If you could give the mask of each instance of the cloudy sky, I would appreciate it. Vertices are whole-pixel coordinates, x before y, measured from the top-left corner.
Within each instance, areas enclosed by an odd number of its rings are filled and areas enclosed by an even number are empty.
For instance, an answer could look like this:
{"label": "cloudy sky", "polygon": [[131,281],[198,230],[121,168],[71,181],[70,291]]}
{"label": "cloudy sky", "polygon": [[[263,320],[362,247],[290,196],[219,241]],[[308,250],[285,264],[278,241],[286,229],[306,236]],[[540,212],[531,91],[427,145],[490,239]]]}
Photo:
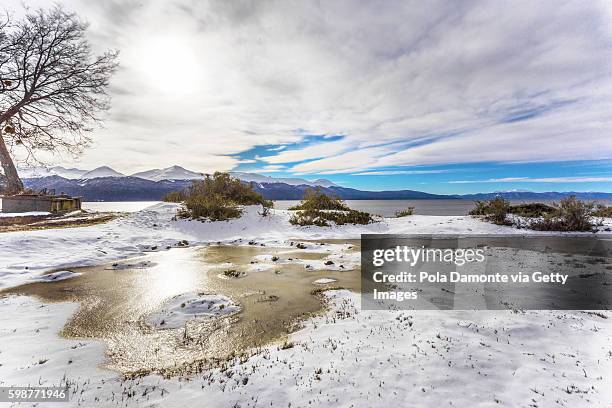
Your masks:
{"label": "cloudy sky", "polygon": [[[68,0],[61,3],[91,23],[89,35],[96,49],[120,49],[120,68],[112,82],[112,106],[102,128],[93,132],[94,143],[78,161],[59,156],[55,163],[84,168],[109,165],[125,173],[178,164],[195,171],[240,170],[283,176],[323,177],[354,187],[376,189],[408,188],[436,192],[490,191],[503,189],[612,191],[612,6],[604,1],[296,1],[106,0],[102,1]],[[19,14],[24,6],[16,0],[7,6]],[[28,7],[51,6],[51,2],[31,1]]]}

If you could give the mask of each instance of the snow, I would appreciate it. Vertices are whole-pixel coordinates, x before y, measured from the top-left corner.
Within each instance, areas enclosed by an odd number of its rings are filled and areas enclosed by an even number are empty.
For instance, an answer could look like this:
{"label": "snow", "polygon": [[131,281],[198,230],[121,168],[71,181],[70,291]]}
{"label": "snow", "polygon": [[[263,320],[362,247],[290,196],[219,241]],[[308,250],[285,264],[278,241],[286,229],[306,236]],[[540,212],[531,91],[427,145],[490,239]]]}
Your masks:
{"label": "snow", "polygon": [[50,213],[49,212],[37,211],[33,211],[31,212],[11,213],[6,213],[0,212],[0,218],[9,217],[18,217],[37,216],[43,216],[50,215]]}
{"label": "snow", "polygon": [[[292,212],[284,210],[272,210],[267,217],[260,216],[261,206],[246,206],[242,218],[221,222],[203,222],[179,219],[173,220],[179,205],[170,203],[159,203],[143,210],[120,217],[107,223],[78,228],[7,232],[0,234],[0,287],[10,287],[26,282],[32,277],[51,270],[98,264],[141,255],[146,252],[159,251],[182,246],[179,242],[186,240],[192,245],[220,242],[243,244],[251,240],[270,245],[284,245],[289,241],[325,239],[359,239],[362,233],[413,234],[552,234],[549,232],[537,232],[496,225],[467,216],[435,216],[417,215],[399,218],[382,218],[380,222],[366,225],[346,225],[333,227],[293,226],[288,222]],[[359,262],[358,258],[350,259],[335,258],[333,254],[330,259],[335,263],[330,268],[339,268],[345,262]],[[307,262],[315,269],[322,268],[323,260]],[[607,225],[612,225],[612,219],[607,219]]]}
{"label": "snow", "polygon": [[306,185],[314,187],[318,186],[327,187],[337,186],[337,184],[325,179],[319,179],[311,181],[299,178],[280,178],[262,175],[254,173],[236,172],[229,173],[234,177],[246,182],[265,183],[283,183],[296,186],[299,185]]}
{"label": "snow", "polygon": [[47,177],[56,175],[68,179],[78,179],[82,177],[89,170],[84,170],[73,168],[65,168],[61,166],[48,167],[44,167],[40,167],[18,168],[18,173],[21,178],[26,178]]}
{"label": "snow", "polygon": [[81,175],[80,179],[91,179],[103,177],[124,177],[124,175],[107,166],[102,166],[85,173]]}
{"label": "snow", "polygon": [[0,372],[0,386],[12,386],[37,385],[46,386],[59,385],[65,376],[76,382],[83,382],[89,380],[95,382],[113,379],[117,374],[99,369],[96,366],[104,361],[104,343],[95,341],[69,340],[57,336],[65,323],[78,308],[78,304],[72,303],[44,304],[30,297],[18,296],[0,297]]}
{"label": "snow", "polygon": [[313,252],[318,253],[325,252],[330,254],[321,259],[302,259],[295,255],[296,247],[286,243],[275,243],[275,245],[284,246],[285,250],[276,252],[275,254],[262,254],[252,257],[255,262],[249,266],[249,271],[260,271],[272,269],[279,265],[287,264],[302,265],[307,269],[318,270],[334,270],[338,271],[355,269],[360,265],[360,253],[355,251],[351,252],[348,250],[353,245],[345,244],[329,244],[321,246],[310,243],[303,243],[300,250],[304,253]]}
{"label": "snow", "polygon": [[314,281],[313,284],[322,285],[324,285],[335,282],[338,280],[331,278],[321,278]]}
{"label": "snow", "polygon": [[[44,304],[31,297],[13,296],[0,298],[0,385],[61,385],[70,382],[72,391],[69,406],[181,407],[186,406],[346,406],[416,406],[423,407],[458,406],[535,406],[612,407],[612,312],[591,313],[576,311],[361,311],[357,294],[342,290],[326,292],[331,306],[327,312],[306,322],[303,329],[286,338],[288,346],[270,345],[247,359],[238,358],[219,368],[185,378],[164,378],[152,375],[130,380],[98,367],[105,360],[103,343],[89,339],[67,340],[57,335],[78,306],[72,303]],[[283,248],[276,262],[264,254],[252,268],[266,268],[286,261],[286,252],[296,251],[290,244],[305,241],[307,251],[321,251],[321,247],[306,241],[329,238],[356,239],[362,233],[455,234],[546,234],[490,224],[467,216],[411,216],[363,226],[347,225],[333,228],[292,226],[288,222],[291,212],[275,210],[267,217],[260,216],[261,207],[247,207],[242,218],[226,222],[172,221],[178,205],[163,203],[100,225],[78,228],[0,233],[0,285],[7,287],[41,278],[45,271],[61,269],[57,278],[71,278],[70,266],[99,264],[139,256],[146,252],[186,246],[178,243],[187,239],[190,248],[175,251],[179,257],[201,244],[219,242],[247,245],[249,241]],[[181,327],[197,316],[209,319],[238,311],[236,304],[223,296],[188,293],[168,300],[162,311],[147,317],[152,326]],[[334,244],[325,247],[329,254],[321,260],[302,260],[313,268],[332,268],[359,262],[359,253],[346,251],[348,245]],[[153,254],[151,265],[140,259],[121,261],[111,268],[140,267],[177,267],[175,258],[170,265],[161,265],[161,254]],[[319,278],[313,284],[331,283],[328,278]],[[182,264],[178,267],[207,267]]]}
{"label": "snow", "polygon": [[205,175],[203,173],[199,173],[188,170],[180,166],[175,165],[167,168],[161,169],[154,169],[133,174],[132,176],[141,178],[153,181],[170,180],[183,180],[204,179]]}
{"label": "snow", "polygon": [[188,293],[176,296],[166,302],[161,311],[152,314],[146,318],[146,323],[158,329],[172,329],[182,327],[189,321],[193,319],[203,320],[211,319],[236,313],[241,310],[240,306],[227,297],[222,295],[191,293]]}
{"label": "snow", "polygon": [[69,279],[81,275],[81,273],[77,273],[67,270],[62,271],[58,271],[47,274],[42,275],[33,279],[35,281],[44,282],[48,282],[59,281]]}
{"label": "snow", "polygon": [[14,296],[0,300],[0,385],[60,385],[69,381],[73,390],[68,406],[180,407],[205,405],[213,407],[242,406],[346,406],[361,407],[384,406],[455,407],[528,406],[608,407],[612,404],[611,375],[612,313],[597,315],[580,312],[432,311],[392,312],[388,311],[359,311],[359,296],[344,290],[327,292],[331,307],[329,312],[308,322],[302,330],[289,337],[293,347],[270,346],[250,358],[232,360],[227,366],[182,379],[166,379],[153,375],[133,380],[123,380],[116,374],[96,368],[104,359],[102,344],[89,340],[65,340],[56,335],[75,308],[73,304],[42,304],[34,299]]}

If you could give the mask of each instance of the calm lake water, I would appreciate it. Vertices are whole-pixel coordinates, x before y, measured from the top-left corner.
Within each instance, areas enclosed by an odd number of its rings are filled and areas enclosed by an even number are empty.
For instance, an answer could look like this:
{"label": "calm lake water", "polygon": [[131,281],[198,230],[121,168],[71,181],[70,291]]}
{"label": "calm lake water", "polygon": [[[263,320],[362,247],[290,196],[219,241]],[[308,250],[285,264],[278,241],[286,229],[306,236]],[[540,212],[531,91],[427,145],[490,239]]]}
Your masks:
{"label": "calm lake water", "polygon": [[[410,207],[415,207],[415,213],[423,215],[466,215],[474,205],[473,201],[467,200],[347,200],[346,202],[349,207],[360,210],[387,217],[395,216],[395,212]],[[141,210],[159,202],[83,202],[83,209],[95,211],[110,211],[133,212]],[[274,201],[274,209],[285,210],[299,203],[299,201],[290,200]]]}
{"label": "calm lake water", "polygon": [[[414,213],[421,215],[466,215],[474,206],[474,201],[470,200],[346,200],[348,206],[355,209],[386,217],[391,217],[395,215],[395,212],[410,207],[414,207]],[[275,201],[275,208],[280,209],[286,209],[297,204],[299,201]],[[511,204],[520,204],[530,202],[530,200],[512,200]],[[607,205],[612,205],[612,200],[600,200],[599,203]],[[537,200],[540,202],[550,204],[554,201],[548,200]]]}
{"label": "calm lake water", "polygon": [[161,203],[157,201],[143,201],[131,202],[127,201],[125,202],[83,202],[82,207],[84,210],[97,211],[130,212],[136,212],[156,204]]}
{"label": "calm lake water", "polygon": [[[422,215],[466,215],[474,205],[473,201],[469,200],[346,200],[347,205],[351,208],[386,217],[390,217],[394,216],[396,211],[402,210],[408,207],[415,207],[414,213]],[[287,209],[299,203],[299,201],[286,201],[275,201],[275,209]]]}

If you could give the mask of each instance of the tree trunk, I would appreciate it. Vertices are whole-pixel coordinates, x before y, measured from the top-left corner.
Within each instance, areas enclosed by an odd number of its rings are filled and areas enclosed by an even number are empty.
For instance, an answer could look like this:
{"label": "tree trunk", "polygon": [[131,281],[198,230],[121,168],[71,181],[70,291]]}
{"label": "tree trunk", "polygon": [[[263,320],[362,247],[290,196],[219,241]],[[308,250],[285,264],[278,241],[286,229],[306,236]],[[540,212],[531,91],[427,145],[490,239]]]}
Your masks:
{"label": "tree trunk", "polygon": [[18,174],[15,166],[7,148],[0,129],[0,163],[3,169],[7,182],[6,190],[4,192],[5,195],[13,195],[22,192],[24,188],[23,184]]}

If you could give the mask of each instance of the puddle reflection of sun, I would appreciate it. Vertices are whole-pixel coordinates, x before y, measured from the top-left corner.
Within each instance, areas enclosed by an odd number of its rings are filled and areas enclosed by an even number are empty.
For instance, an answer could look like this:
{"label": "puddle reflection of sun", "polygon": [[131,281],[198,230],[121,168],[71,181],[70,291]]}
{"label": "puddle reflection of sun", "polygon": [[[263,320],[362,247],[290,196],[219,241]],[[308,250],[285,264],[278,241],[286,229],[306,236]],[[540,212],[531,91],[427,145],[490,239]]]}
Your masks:
{"label": "puddle reflection of sun", "polygon": [[153,306],[157,305],[168,299],[181,294],[198,290],[203,282],[205,273],[200,262],[191,256],[180,256],[174,257],[158,257],[159,263],[143,272],[139,278],[139,284],[143,291],[143,302]]}

